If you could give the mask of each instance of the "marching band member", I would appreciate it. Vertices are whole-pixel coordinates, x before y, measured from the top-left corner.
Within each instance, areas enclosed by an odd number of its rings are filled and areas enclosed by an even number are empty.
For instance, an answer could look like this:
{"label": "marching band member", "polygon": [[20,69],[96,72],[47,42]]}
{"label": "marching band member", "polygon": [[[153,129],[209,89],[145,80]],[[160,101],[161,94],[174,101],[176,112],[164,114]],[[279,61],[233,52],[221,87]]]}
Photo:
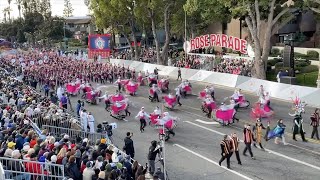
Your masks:
{"label": "marching band member", "polygon": [[219,164],[221,167],[221,163],[226,159],[227,159],[227,168],[230,169],[230,164],[231,150],[230,143],[228,139],[228,135],[224,135],[224,139],[220,142],[221,152],[222,150],[221,155],[222,156],[221,159],[219,160]]}

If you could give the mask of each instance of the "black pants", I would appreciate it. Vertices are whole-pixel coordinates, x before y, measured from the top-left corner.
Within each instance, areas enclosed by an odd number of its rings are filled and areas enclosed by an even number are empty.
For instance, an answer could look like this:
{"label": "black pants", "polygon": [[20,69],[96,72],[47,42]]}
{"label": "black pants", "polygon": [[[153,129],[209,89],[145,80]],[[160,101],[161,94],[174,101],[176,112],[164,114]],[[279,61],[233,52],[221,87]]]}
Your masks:
{"label": "black pants", "polygon": [[156,102],[159,102],[158,93],[155,92],[152,99],[152,102],[156,100],[158,101]]}
{"label": "black pants", "polygon": [[223,157],[223,154],[219,162],[220,165],[226,158],[227,160],[227,166],[229,169],[230,165],[230,160],[231,154],[225,154]]}
{"label": "black pants", "polygon": [[313,125],[313,129],[311,134],[311,138],[315,137],[314,136],[314,134],[319,141],[318,127],[314,126]]}
{"label": "black pants", "polygon": [[180,103],[180,96],[176,95],[177,102],[179,105],[179,106],[183,105]]}
{"label": "black pants", "polygon": [[105,107],[106,109],[110,106],[110,102],[109,101],[105,101]]}
{"label": "black pants", "polygon": [[215,93],[213,90],[210,95],[211,95],[212,99],[215,99],[215,95],[214,97]]}
{"label": "black pants", "polygon": [[178,74],[178,76],[177,80],[179,80],[179,78],[182,79],[181,76],[181,74]]}
{"label": "black pants", "polygon": [[121,83],[118,83],[118,90],[120,93],[121,89]]}
{"label": "black pants", "polygon": [[248,149],[249,152],[251,157],[253,157],[253,154],[251,148],[251,143],[245,143],[246,146],[243,152],[244,156],[246,153]]}
{"label": "black pants", "polygon": [[144,119],[140,119],[140,130],[141,132],[145,130],[144,129],[146,126],[146,120]]}
{"label": "black pants", "polygon": [[49,90],[45,90],[44,93],[45,91],[45,96],[47,96],[48,98],[49,94]]}
{"label": "black pants", "polygon": [[63,104],[62,107],[65,109],[67,109],[67,104]]}
{"label": "black pants", "polygon": [[[301,139],[304,141],[306,141],[303,130],[300,130]],[[297,133],[293,133],[293,139],[296,140],[296,136],[295,138],[296,134],[299,134]]]}
{"label": "black pants", "polygon": [[[238,161],[238,164],[241,164],[240,155],[239,156],[239,151],[235,151],[234,153],[235,153],[237,161]],[[233,152],[231,152],[230,157],[232,156]]]}

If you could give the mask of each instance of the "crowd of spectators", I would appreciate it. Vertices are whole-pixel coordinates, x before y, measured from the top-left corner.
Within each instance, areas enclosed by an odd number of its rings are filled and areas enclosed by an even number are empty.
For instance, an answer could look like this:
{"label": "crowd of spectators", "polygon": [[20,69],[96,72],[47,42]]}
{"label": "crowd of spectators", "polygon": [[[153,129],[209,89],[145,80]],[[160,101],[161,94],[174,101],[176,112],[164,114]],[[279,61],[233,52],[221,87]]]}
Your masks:
{"label": "crowd of spectators", "polygon": [[[186,58],[184,53],[173,49],[170,49],[168,53],[169,57],[168,64],[170,66],[185,68],[196,69],[202,69],[209,70],[217,72],[233,74],[241,75],[246,76],[251,76],[252,60],[248,60],[243,58],[227,58],[217,57],[201,55],[188,54]],[[156,62],[156,50],[153,48],[148,48],[146,49],[142,49],[142,54],[139,61],[144,62],[151,63]],[[117,58],[122,59],[130,59],[131,55],[130,56],[130,51],[124,51],[117,54]]]}
{"label": "crowd of spectators", "polygon": [[[117,148],[112,145],[108,144],[106,139],[97,139],[96,142],[91,142],[87,138],[75,137],[70,137],[66,134],[59,136],[55,136],[45,130],[41,131],[33,124],[31,120],[36,113],[40,113],[43,109],[53,107],[50,99],[34,92],[30,86],[26,86],[24,82],[12,77],[2,69],[0,75],[1,79],[0,86],[1,102],[0,117],[1,121],[0,142],[0,159],[6,172],[6,178],[21,180],[32,180],[41,177],[51,180],[62,180],[63,176],[70,179],[77,180],[117,180],[121,179],[126,180],[133,179],[140,180],[144,180],[147,169],[146,167],[139,165],[137,161],[133,161],[130,155],[126,155]],[[128,148],[129,146],[133,148],[133,140],[130,141],[130,133],[127,134],[124,148],[127,154],[132,154]],[[3,68],[10,69],[2,63]]]}
{"label": "crowd of spectators", "polygon": [[247,76],[251,77],[251,71],[252,65],[253,65],[251,60],[240,59],[224,58],[226,59],[222,59],[220,63],[219,63],[214,67],[213,71],[217,72],[233,74]]}

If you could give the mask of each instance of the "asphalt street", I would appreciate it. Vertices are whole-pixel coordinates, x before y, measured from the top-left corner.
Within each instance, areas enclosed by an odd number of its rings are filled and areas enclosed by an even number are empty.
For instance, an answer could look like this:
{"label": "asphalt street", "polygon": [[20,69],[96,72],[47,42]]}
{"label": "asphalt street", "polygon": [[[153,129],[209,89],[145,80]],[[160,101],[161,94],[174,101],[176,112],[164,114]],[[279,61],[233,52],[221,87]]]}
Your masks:
{"label": "asphalt street", "polygon": [[[252,160],[249,155],[246,157],[241,154],[245,144],[240,145],[242,165],[238,165],[235,156],[231,156],[231,171],[226,168],[226,162],[222,163],[222,168],[217,164],[221,156],[220,142],[224,134],[229,134],[236,132],[241,140],[242,136],[243,127],[245,123],[252,123],[256,122],[250,118],[250,108],[241,110],[236,114],[241,121],[230,126],[221,126],[218,124],[213,124],[214,120],[206,118],[200,109],[201,102],[195,95],[191,95],[181,101],[183,105],[169,113],[173,116],[179,117],[178,127],[175,129],[176,135],[166,142],[165,151],[165,159],[167,172],[170,179],[202,180],[211,179],[261,179],[294,180],[303,179],[318,180],[320,177],[320,148],[319,141],[308,139],[310,142],[302,142],[299,137],[297,142],[292,140],[291,128],[293,124],[292,118],[288,114],[292,105],[290,102],[285,102],[271,99],[271,105],[275,110],[275,116],[270,120],[273,128],[278,119],[282,118],[287,126],[286,133],[286,140],[289,144],[287,146],[274,144],[273,140],[263,143],[265,151],[253,147],[253,153],[256,159]],[[93,105],[86,104],[84,108],[93,113],[97,124],[103,121],[114,122],[118,123],[118,128],[114,130],[114,139],[115,143],[120,149],[124,145],[123,140],[125,136],[126,132],[133,132],[133,137],[136,153],[135,157],[143,166],[147,161],[147,155],[148,149],[152,140],[158,140],[158,132],[148,125],[144,133],[140,133],[139,128],[139,121],[134,118],[143,105],[146,111],[151,113],[157,105],[162,107],[162,103],[151,103],[148,98],[148,87],[143,86],[139,88],[137,96],[128,96],[133,105],[128,109],[132,112],[131,116],[126,118],[127,121],[119,121],[110,117],[108,112],[104,108],[104,103]],[[219,103],[224,98],[232,95],[234,90],[216,87],[216,98]],[[315,108],[307,107],[306,110],[304,128],[306,131],[306,137],[310,137],[311,129],[309,125],[309,117]],[[116,88],[114,85],[106,84],[107,85],[93,84],[104,92],[114,93]],[[194,94],[198,94],[206,85],[192,82]],[[246,98],[252,103],[257,101],[257,96],[250,94],[246,94]],[[180,82],[171,79],[170,84],[170,89],[174,89]],[[80,96],[71,98],[74,107]],[[267,120],[263,120],[263,124],[267,126]],[[162,166],[158,162],[156,166]]]}

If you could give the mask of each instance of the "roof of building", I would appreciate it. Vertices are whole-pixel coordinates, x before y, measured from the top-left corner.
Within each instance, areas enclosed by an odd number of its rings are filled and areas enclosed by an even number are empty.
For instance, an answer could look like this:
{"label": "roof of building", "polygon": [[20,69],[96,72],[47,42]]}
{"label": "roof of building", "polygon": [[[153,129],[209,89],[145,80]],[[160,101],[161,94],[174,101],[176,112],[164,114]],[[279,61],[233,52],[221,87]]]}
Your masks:
{"label": "roof of building", "polygon": [[69,17],[65,19],[66,23],[69,24],[87,24],[91,22],[92,18],[91,16],[78,16],[76,17]]}

